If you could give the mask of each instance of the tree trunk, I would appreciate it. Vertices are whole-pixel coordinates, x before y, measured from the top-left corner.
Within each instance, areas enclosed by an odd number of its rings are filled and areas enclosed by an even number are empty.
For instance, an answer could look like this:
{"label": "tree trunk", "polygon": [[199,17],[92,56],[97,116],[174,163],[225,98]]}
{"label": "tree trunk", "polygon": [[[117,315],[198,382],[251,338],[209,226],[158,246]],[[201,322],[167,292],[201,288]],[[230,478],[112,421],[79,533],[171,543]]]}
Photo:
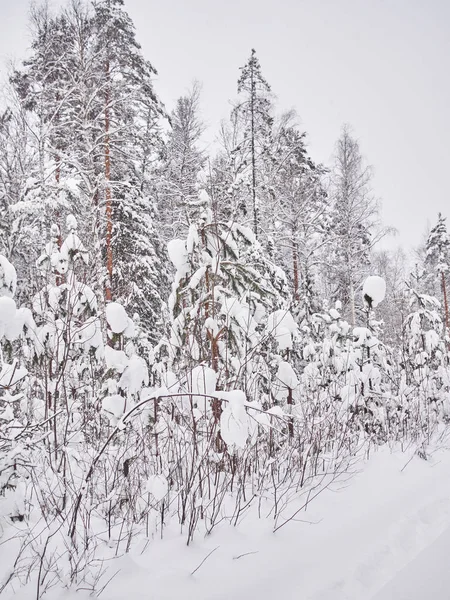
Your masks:
{"label": "tree trunk", "polygon": [[[55,171],[56,195],[59,191],[61,168],[61,157],[58,151],[55,157],[56,168]],[[60,211],[58,206],[56,213],[56,224],[58,227],[59,233],[57,241],[57,246],[60,251],[62,244],[62,239],[60,221]],[[64,282],[64,277],[61,275],[56,275],[56,285],[59,286]],[[58,115],[56,115],[55,121],[58,122],[59,120]],[[59,103],[59,94],[57,94],[57,100]]]}
{"label": "tree trunk", "polygon": [[447,331],[449,328],[449,318],[448,303],[446,287],[445,276],[443,272],[441,274],[441,282],[443,295],[444,303],[444,317],[445,327]]}
{"label": "tree trunk", "polygon": [[[59,251],[62,245],[62,239],[60,223],[60,211],[57,207],[56,216],[56,224],[58,228],[59,233],[57,239],[57,245]],[[60,160],[58,155],[56,158],[57,165],[55,175],[56,182],[57,186],[57,190],[59,189],[60,175]],[[59,286],[64,282],[64,277],[58,273],[56,276],[56,285]]]}
{"label": "tree trunk", "polygon": [[[113,228],[112,219],[112,205],[110,179],[111,173],[110,150],[110,136],[109,138],[110,125],[109,104],[110,98],[109,86],[108,84],[105,100],[105,151],[104,155],[105,169],[105,196],[106,202],[105,206],[106,218],[106,261],[107,277],[105,285],[105,297],[106,301],[112,301],[112,287],[113,265],[112,242],[112,232]],[[107,79],[109,79],[109,62],[107,60],[105,70]]]}
{"label": "tree trunk", "polygon": [[298,252],[298,247],[296,242],[293,242],[292,252],[293,266],[293,293],[295,301],[299,301],[299,275]]}
{"label": "tree trunk", "polygon": [[[290,440],[292,440],[294,436],[294,427],[293,420],[292,416],[290,416],[288,422],[288,432]],[[293,405],[293,390],[290,388],[288,388],[288,392],[287,403],[288,407]]]}
{"label": "tree trunk", "polygon": [[355,293],[353,283],[354,282],[350,281],[349,292],[349,296],[351,315],[351,323],[354,328],[356,324],[355,298]]}
{"label": "tree trunk", "polygon": [[251,149],[252,171],[252,199],[253,209],[254,231],[255,236],[257,237],[258,231],[257,209],[256,202],[257,204],[256,195],[256,168],[255,145],[255,117],[254,113],[255,85],[254,79],[253,66],[252,65],[251,72],[251,100],[250,98],[251,106]]}

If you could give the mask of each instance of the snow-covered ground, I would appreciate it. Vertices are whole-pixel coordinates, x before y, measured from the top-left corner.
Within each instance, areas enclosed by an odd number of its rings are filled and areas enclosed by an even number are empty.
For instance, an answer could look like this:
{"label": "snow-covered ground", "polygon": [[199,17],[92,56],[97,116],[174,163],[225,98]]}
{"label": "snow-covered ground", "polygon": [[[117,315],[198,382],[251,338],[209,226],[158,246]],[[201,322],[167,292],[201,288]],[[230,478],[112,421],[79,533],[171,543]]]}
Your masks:
{"label": "snow-covered ground", "polygon": [[449,527],[432,543],[423,550],[399,572],[374,596],[372,600],[422,600],[427,599],[444,600],[450,597],[450,571],[448,567],[450,543],[450,529]]}
{"label": "snow-covered ground", "polygon": [[[446,600],[450,597],[450,576],[447,564],[450,547],[450,450],[438,450],[426,461],[409,453],[393,452],[383,449],[371,456],[369,461],[359,465],[360,472],[351,479],[324,492],[297,519],[273,534],[270,519],[261,520],[248,516],[237,529],[223,523],[207,538],[199,538],[188,548],[184,539],[174,532],[113,561],[109,566],[109,575],[117,574],[99,597],[105,600],[163,600],[179,598],[201,600],[297,599],[308,600],[420,600],[427,598]],[[31,589],[14,595],[15,600],[30,598]],[[82,597],[79,593],[54,596],[65,600]]]}

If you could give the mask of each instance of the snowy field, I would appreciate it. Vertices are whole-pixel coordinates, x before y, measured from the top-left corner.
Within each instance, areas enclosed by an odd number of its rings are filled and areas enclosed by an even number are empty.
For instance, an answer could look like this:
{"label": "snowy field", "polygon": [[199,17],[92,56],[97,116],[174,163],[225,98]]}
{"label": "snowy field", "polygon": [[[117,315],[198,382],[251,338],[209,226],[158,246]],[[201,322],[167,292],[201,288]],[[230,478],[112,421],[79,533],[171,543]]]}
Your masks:
{"label": "snowy field", "polygon": [[[447,566],[450,541],[450,450],[438,450],[426,461],[410,453],[392,452],[384,448],[359,465],[359,472],[350,480],[322,493],[297,519],[273,534],[270,519],[245,519],[237,529],[224,523],[210,536],[186,548],[184,537],[169,531],[163,540],[154,540],[109,563],[107,577],[117,574],[99,596],[105,600],[165,600],[181,598],[196,600],[272,600],[278,598],[297,600],[449,600],[450,574]],[[61,600],[76,600],[84,597],[83,592],[47,596]],[[9,597],[24,600],[34,597],[30,588]]]}

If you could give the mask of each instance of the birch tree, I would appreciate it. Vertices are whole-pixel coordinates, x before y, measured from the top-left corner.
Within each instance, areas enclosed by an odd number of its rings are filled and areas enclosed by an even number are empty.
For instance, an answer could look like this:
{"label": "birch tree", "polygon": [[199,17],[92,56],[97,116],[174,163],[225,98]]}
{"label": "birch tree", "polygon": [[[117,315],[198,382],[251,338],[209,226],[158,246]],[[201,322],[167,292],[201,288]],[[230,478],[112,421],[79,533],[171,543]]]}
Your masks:
{"label": "birch tree", "polygon": [[330,261],[330,283],[333,297],[343,302],[344,308],[348,313],[352,325],[356,325],[356,294],[368,269],[370,262],[370,251],[374,244],[386,234],[388,230],[380,228],[378,203],[372,195],[370,186],[371,176],[370,168],[365,165],[358,142],[351,134],[348,126],[344,126],[336,147],[335,161],[331,179],[331,192],[334,209],[334,216],[332,220],[332,233],[333,243]]}

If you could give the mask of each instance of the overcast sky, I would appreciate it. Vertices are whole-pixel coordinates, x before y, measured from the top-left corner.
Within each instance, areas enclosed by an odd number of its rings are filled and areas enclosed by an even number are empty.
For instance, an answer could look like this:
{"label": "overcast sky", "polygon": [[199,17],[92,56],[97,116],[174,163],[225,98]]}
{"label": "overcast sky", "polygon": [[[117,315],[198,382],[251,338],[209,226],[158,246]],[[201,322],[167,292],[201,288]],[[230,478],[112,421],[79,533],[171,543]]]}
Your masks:
{"label": "overcast sky", "polygon": [[[203,83],[203,116],[213,133],[230,109],[230,102],[235,96],[239,70],[255,46],[265,76],[277,96],[280,109],[295,108],[309,137],[310,151],[315,160],[328,163],[342,124],[348,122],[359,140],[363,154],[374,169],[373,191],[383,201],[383,221],[399,230],[398,242],[408,248],[419,243],[428,223],[434,224],[439,211],[450,218],[450,76],[450,2],[445,0],[125,0],[125,6],[135,23],[138,37],[145,55],[159,71],[156,88],[167,107],[171,108],[176,97],[184,93],[194,78]],[[29,43],[27,28],[29,0],[0,0],[0,60],[23,56]]]}

